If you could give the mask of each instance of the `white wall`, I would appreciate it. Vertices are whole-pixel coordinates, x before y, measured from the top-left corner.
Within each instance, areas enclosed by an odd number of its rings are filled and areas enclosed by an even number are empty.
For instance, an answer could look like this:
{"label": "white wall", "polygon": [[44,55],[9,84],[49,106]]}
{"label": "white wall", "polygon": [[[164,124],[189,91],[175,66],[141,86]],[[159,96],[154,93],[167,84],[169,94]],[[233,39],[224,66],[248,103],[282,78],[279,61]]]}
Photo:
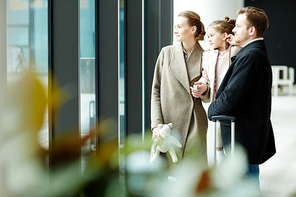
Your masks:
{"label": "white wall", "polygon": [[[243,7],[244,7],[244,0],[174,0],[174,18],[176,18],[178,14],[182,11],[186,10],[190,10],[194,11],[200,15],[201,19],[201,20],[205,26],[205,28],[207,28],[209,24],[215,20],[221,20],[226,16],[230,17],[231,18],[237,18],[237,13],[236,15],[237,10]],[[207,36],[205,36],[205,41],[200,42],[201,46],[205,49],[210,48],[210,47],[207,40]]]}

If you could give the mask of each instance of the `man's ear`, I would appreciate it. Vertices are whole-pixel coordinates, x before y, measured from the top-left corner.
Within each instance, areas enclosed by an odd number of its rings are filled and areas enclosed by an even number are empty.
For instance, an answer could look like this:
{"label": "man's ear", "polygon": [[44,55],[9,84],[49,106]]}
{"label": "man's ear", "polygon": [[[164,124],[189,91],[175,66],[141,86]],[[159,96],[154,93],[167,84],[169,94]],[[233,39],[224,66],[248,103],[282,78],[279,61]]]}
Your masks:
{"label": "man's ear", "polygon": [[253,26],[249,28],[249,33],[251,36],[256,35],[257,32],[255,27]]}

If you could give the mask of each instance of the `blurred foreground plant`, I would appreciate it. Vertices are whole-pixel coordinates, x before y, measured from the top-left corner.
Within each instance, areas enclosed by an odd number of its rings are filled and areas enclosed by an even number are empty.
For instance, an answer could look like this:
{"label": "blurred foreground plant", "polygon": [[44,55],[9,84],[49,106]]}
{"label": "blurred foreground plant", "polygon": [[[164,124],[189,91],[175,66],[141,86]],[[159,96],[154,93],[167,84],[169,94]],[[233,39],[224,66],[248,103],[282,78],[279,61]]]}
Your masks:
{"label": "blurred foreground plant", "polygon": [[[36,196],[40,197],[53,196],[76,195],[92,180],[105,173],[107,169],[118,171],[116,163],[117,159],[111,159],[111,156],[117,154],[117,139],[113,137],[102,143],[100,148],[105,150],[93,156],[86,158],[87,168],[82,174],[79,170],[81,165],[79,152],[81,148],[92,135],[107,135],[109,129],[113,122],[109,121],[105,121],[99,124],[97,128],[92,130],[89,135],[81,137],[76,134],[79,132],[62,132],[66,135],[57,136],[54,142],[54,145],[50,151],[55,157],[55,167],[50,171],[45,162],[48,158],[49,151],[40,146],[38,139],[38,133],[43,124],[48,102],[47,93],[41,82],[35,74],[30,73],[25,75],[19,80],[9,85],[9,88],[1,88],[0,105],[0,196],[27,197],[32,197]],[[51,105],[56,112],[62,105],[66,98],[63,90],[56,85],[51,95]],[[75,135],[70,133],[76,133]]]}
{"label": "blurred foreground plant", "polygon": [[[102,120],[91,130],[89,134],[82,137],[77,134],[78,127],[75,132],[64,131],[62,135],[56,136],[50,151],[48,150],[40,145],[38,141],[38,134],[44,122],[45,115],[49,100],[45,89],[36,75],[32,73],[28,73],[18,80],[9,85],[9,88],[1,88],[0,103],[0,197],[30,197],[79,196],[80,193],[83,196],[117,196],[123,192],[128,193],[124,188],[124,182],[120,182],[118,145],[117,132],[112,133],[116,124],[111,120]],[[55,81],[50,101],[52,109],[57,113],[67,98],[67,90],[60,88]],[[81,147],[93,136],[100,138],[99,148],[98,146],[96,153],[91,153],[83,156],[84,168],[81,167],[80,154]],[[127,155],[136,150],[143,150],[149,148],[150,144],[143,143],[139,135],[121,150],[121,155]],[[49,151],[54,155],[54,168],[49,169],[46,163],[48,160]]]}
{"label": "blurred foreground plant", "polygon": [[[162,159],[153,164],[149,164],[151,137],[149,130],[144,142],[141,136],[129,136],[123,148],[119,152],[118,145],[117,132],[111,132],[117,124],[110,120],[100,121],[90,134],[83,137],[71,134],[76,132],[62,132],[66,134],[57,137],[51,150],[56,160],[56,166],[51,172],[45,164],[49,152],[38,144],[37,134],[43,123],[48,101],[46,91],[38,79],[34,74],[30,73],[11,85],[9,89],[2,88],[0,96],[0,197],[41,197],[74,196],[95,197],[104,196],[113,197],[117,196],[136,197],[161,197],[168,196],[172,197],[219,196],[257,196],[258,192],[253,189],[252,184],[244,175],[245,169],[242,163],[246,162],[245,154],[239,148],[235,157],[231,160],[227,160],[218,168],[208,168],[188,160],[183,160],[181,166],[178,170],[167,170]],[[78,170],[81,166],[79,150],[93,135],[101,139],[96,154],[84,155],[85,168]],[[66,98],[63,90],[57,87],[52,91],[51,105],[57,110],[62,105]],[[170,175],[174,180],[168,178]]]}
{"label": "blurred foreground plant", "polygon": [[163,164],[165,163],[161,157],[155,165],[148,164],[150,155],[149,152],[134,152],[127,156],[127,161],[126,168],[128,173],[127,176],[127,187],[132,196],[167,197],[225,197],[257,197],[261,196],[260,192],[253,180],[246,176],[246,156],[244,150],[238,145],[236,145],[236,151],[233,158],[226,158],[220,166],[206,167],[197,161],[195,161],[184,159],[178,168],[166,171]]}

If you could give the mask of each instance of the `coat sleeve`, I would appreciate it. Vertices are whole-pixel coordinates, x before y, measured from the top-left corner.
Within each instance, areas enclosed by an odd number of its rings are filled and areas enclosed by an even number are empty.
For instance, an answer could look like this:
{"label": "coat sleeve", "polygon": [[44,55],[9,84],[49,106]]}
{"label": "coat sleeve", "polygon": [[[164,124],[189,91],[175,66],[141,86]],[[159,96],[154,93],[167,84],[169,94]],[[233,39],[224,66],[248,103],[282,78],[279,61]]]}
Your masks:
{"label": "coat sleeve", "polygon": [[211,121],[211,117],[217,115],[234,115],[234,112],[239,108],[243,101],[245,97],[252,93],[252,89],[255,85],[256,80],[256,67],[259,66],[255,58],[251,55],[247,55],[247,56],[240,58],[236,63],[232,65],[234,67],[229,69],[225,77],[225,78],[229,80],[223,80],[223,81],[220,87],[223,85],[224,89],[219,89],[217,93],[218,96],[215,101],[210,104],[208,111],[208,117]]}
{"label": "coat sleeve", "polygon": [[210,94],[210,88],[211,87],[207,86],[207,89],[205,93],[204,93],[200,96],[201,100],[205,103],[209,103],[211,101]]}
{"label": "coat sleeve", "polygon": [[[205,59],[203,55],[202,65],[202,75],[198,82],[203,82],[207,84],[208,84],[209,79],[208,72],[209,69],[208,68],[209,63],[206,61],[206,57]],[[208,85],[207,88],[206,92],[205,92],[200,96],[201,100],[205,103],[209,103],[211,101],[210,96],[210,88]],[[202,54],[204,55],[205,53]]]}
{"label": "coat sleeve", "polygon": [[163,49],[160,53],[156,62],[153,79],[152,85],[151,100],[151,129],[152,129],[158,126],[158,124],[163,124],[163,119],[161,107],[161,96],[160,98],[161,90],[161,79],[163,67],[163,60],[164,58]]}

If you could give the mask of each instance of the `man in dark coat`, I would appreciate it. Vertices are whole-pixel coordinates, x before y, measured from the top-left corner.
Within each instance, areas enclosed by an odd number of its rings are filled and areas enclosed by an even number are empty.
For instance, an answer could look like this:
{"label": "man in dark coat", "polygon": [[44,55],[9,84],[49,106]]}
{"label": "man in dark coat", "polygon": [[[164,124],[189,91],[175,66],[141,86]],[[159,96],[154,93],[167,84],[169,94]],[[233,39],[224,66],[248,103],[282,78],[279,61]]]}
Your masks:
{"label": "man in dark coat", "polygon": [[[239,44],[242,48],[237,54],[225,76],[221,85],[217,92],[215,101],[209,106],[208,113],[208,117],[211,121],[211,117],[217,115],[225,115],[234,116],[236,120],[235,134],[236,142],[244,147],[247,153],[248,159],[248,175],[255,176],[259,180],[259,164],[263,163],[275,154],[275,144],[273,131],[270,119],[271,111],[271,98],[272,76],[271,66],[268,58],[264,40],[262,36],[268,26],[268,18],[264,11],[258,8],[252,7],[246,7],[237,11],[238,16],[236,21],[236,25],[233,31],[235,35],[229,37],[230,44]],[[226,146],[230,143],[230,124],[221,121],[221,130],[223,145]]]}

